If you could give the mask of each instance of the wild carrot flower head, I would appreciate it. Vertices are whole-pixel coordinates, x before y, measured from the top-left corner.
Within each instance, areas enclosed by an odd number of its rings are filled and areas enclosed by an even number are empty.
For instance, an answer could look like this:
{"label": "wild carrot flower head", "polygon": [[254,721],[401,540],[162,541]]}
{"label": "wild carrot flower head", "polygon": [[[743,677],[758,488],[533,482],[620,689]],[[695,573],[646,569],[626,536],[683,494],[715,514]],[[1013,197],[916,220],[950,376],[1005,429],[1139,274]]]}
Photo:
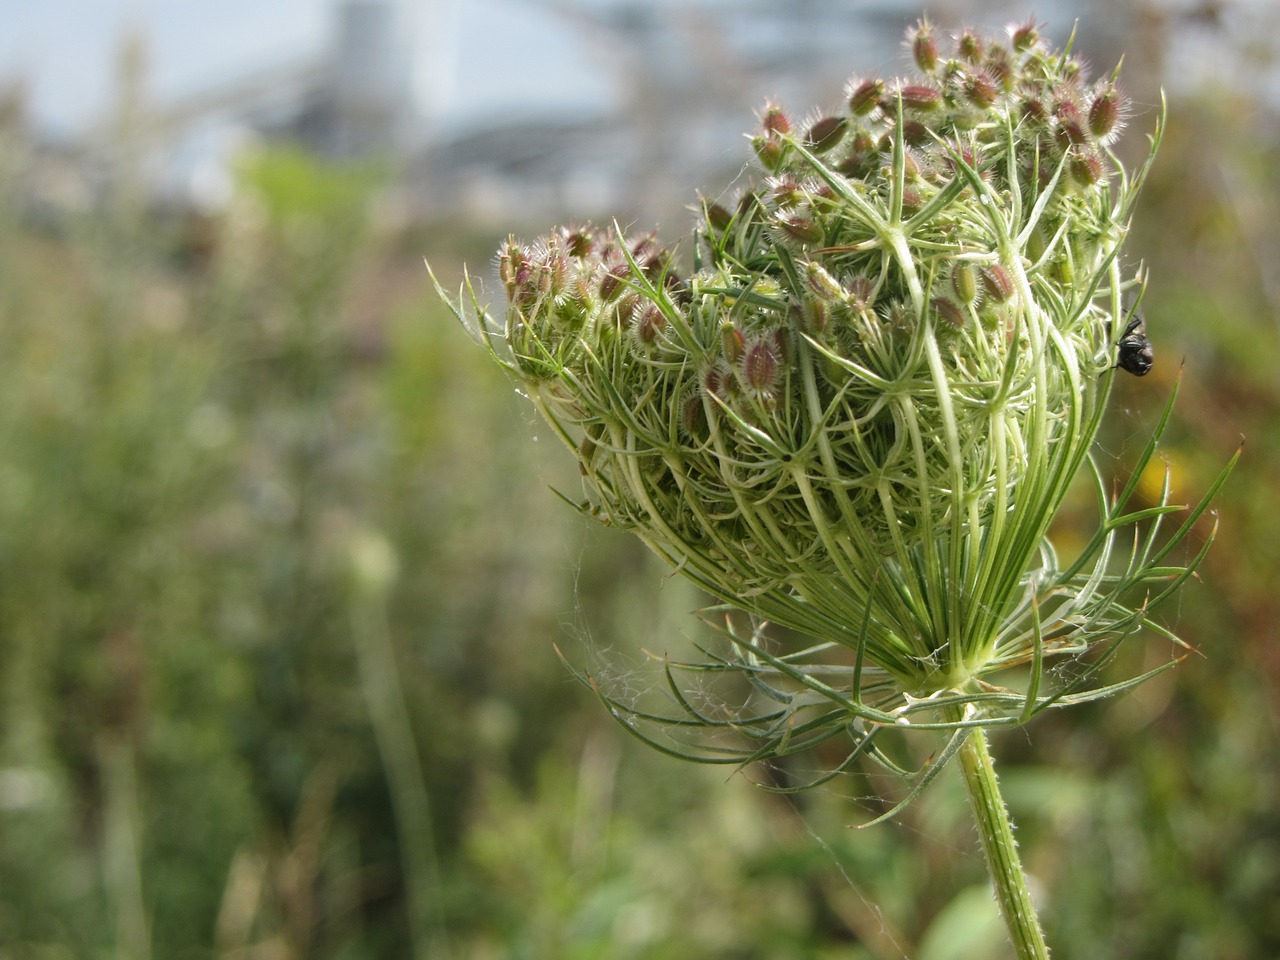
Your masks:
{"label": "wild carrot flower head", "polygon": [[[578,459],[586,489],[585,511],[614,526],[633,531],[676,568],[729,606],[819,639],[816,647],[778,652],[759,633],[726,628],[750,677],[772,676],[782,709],[733,719],[779,753],[804,709],[826,718],[811,729],[900,722],[927,701],[967,705],[968,722],[1012,723],[1074,692],[1038,693],[1045,657],[1080,652],[1146,624],[1146,609],[1119,604],[1115,592],[1168,576],[1170,568],[1138,555],[1120,584],[1106,573],[1123,503],[1100,496],[1105,524],[1080,561],[1061,570],[1045,535],[1071,480],[1088,460],[1140,280],[1120,260],[1134,199],[1151,158],[1132,176],[1109,150],[1126,109],[1113,77],[1093,84],[1071,54],[1049,49],[1029,24],[1002,40],[966,33],[950,44],[923,20],[907,37],[919,75],[904,79],[853,78],[838,112],[797,122],[775,103],[766,107],[751,141],[761,175],[734,200],[702,201],[691,272],[655,236],[605,228],[561,229],[531,244],[508,240],[497,257],[507,302],[504,322],[495,322],[475,303],[458,311],[519,382]],[[981,679],[1013,665],[1031,665],[1029,688],[1016,693]]]}

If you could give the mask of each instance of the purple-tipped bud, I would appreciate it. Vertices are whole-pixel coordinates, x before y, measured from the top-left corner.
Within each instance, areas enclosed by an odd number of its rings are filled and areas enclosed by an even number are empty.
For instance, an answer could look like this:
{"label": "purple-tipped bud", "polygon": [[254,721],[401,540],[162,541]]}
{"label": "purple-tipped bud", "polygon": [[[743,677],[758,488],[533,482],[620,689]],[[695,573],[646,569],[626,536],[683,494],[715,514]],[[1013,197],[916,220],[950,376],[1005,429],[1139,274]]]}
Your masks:
{"label": "purple-tipped bud", "polygon": [[777,137],[757,137],[752,138],[752,146],[761,165],[767,170],[777,170],[782,163],[784,152],[784,145],[782,140]]}
{"label": "purple-tipped bud", "polygon": [[982,59],[985,48],[985,43],[982,36],[970,29],[966,29],[957,39],[957,52],[960,58],[971,64],[978,64]]}
{"label": "purple-tipped bud", "polygon": [[839,282],[820,264],[809,260],[805,265],[804,279],[806,286],[813,296],[821,300],[830,301],[838,301],[844,298],[845,291]]}
{"label": "purple-tipped bud", "polygon": [[805,138],[806,145],[813,153],[820,154],[825,152],[836,146],[842,138],[848,123],[847,118],[828,116],[815,121],[810,127]]}
{"label": "purple-tipped bud", "polygon": [[718,203],[705,204],[705,215],[708,226],[721,233],[728,228],[732,222],[733,216],[727,209]]}
{"label": "purple-tipped bud", "polygon": [[[928,111],[934,109],[942,103],[942,93],[935,87],[919,84],[908,84],[896,90],[897,97],[901,99],[904,110]],[[881,105],[885,112],[891,116],[896,115],[897,107],[895,99],[891,97],[884,100]]]}
{"label": "purple-tipped bud", "polygon": [[701,387],[705,395],[722,400],[727,400],[735,391],[734,378],[727,370],[719,366],[709,367],[701,376]]}
{"label": "purple-tipped bud", "polygon": [[982,108],[988,108],[995,104],[999,94],[999,90],[995,81],[987,71],[983,70],[969,75],[964,81],[964,91],[966,100],[973,105]]}
{"label": "purple-tipped bud", "polygon": [[660,336],[666,325],[666,318],[656,306],[652,304],[642,311],[634,327],[635,336],[640,343],[646,346],[650,345]]}
{"label": "purple-tipped bud", "polygon": [[1088,123],[1090,131],[1099,139],[1105,139],[1115,132],[1119,123],[1122,103],[1121,96],[1114,86],[1109,84],[1097,94],[1090,105],[1088,113]]}
{"label": "purple-tipped bud", "polygon": [[883,80],[877,79],[869,79],[853,85],[849,88],[849,105],[851,113],[856,116],[865,116],[871,113],[880,103],[884,96],[886,88]]}
{"label": "purple-tipped bud", "polygon": [[909,29],[907,34],[914,58],[921,71],[927,74],[932,74],[937,67],[939,58],[938,48],[932,26],[927,19],[922,18],[914,27]]}
{"label": "purple-tipped bud", "polygon": [[821,242],[824,236],[821,226],[812,219],[801,215],[794,215],[781,220],[780,225],[783,231],[790,237],[804,244],[816,244]]}
{"label": "purple-tipped bud", "polygon": [[537,266],[536,287],[539,295],[559,296],[565,288],[568,271],[568,263],[564,256],[555,249],[551,249],[546,251]]}
{"label": "purple-tipped bud", "polygon": [[654,235],[650,234],[634,242],[631,249],[632,257],[644,273],[649,274],[661,269],[667,261],[667,253],[659,243]]}
{"label": "purple-tipped bud", "polygon": [[793,130],[791,120],[778,104],[771,104],[767,104],[761,116],[761,127],[768,138],[789,133]]}
{"label": "purple-tipped bud", "polygon": [[961,307],[952,301],[944,297],[938,297],[931,302],[938,316],[954,329],[961,329],[965,324],[965,314]]}
{"label": "purple-tipped bud", "polygon": [[616,298],[625,288],[624,278],[628,276],[630,269],[626,262],[614,266],[605,273],[600,282],[599,293],[601,300],[607,303]]}
{"label": "purple-tipped bud", "polygon": [[949,150],[941,156],[941,160],[947,170],[956,175],[961,174],[961,164],[977,171],[985,180],[989,175],[989,171],[982,171],[981,166],[984,160],[980,144],[970,139],[962,139],[951,143],[954,154]]}
{"label": "purple-tipped bud", "polygon": [[830,313],[826,301],[816,298],[807,298],[803,304],[803,322],[807,331],[816,334],[821,334],[828,326],[830,322]]}
{"label": "purple-tipped bud", "polygon": [[765,182],[769,190],[769,194],[777,206],[793,206],[803,202],[806,198],[805,192],[798,178],[794,174],[784,173]]}
{"label": "purple-tipped bud", "polygon": [[612,306],[611,314],[613,320],[618,329],[627,330],[632,328],[640,312],[640,299],[633,293],[626,293]]}
{"label": "purple-tipped bud", "polygon": [[721,330],[722,350],[725,360],[731,365],[735,364],[741,359],[745,346],[746,341],[741,331],[727,323]]}
{"label": "purple-tipped bud", "polygon": [[595,239],[590,230],[584,227],[579,227],[572,229],[562,229],[561,235],[566,249],[570,256],[579,259],[587,258],[594,251]]}
{"label": "purple-tipped bud", "polygon": [[681,406],[681,426],[688,437],[695,438],[700,437],[705,433],[706,417],[702,398],[695,393],[688,396]]}
{"label": "purple-tipped bud", "polygon": [[1031,19],[1022,24],[1013,26],[1010,31],[1013,46],[1016,51],[1025,52],[1037,46],[1040,41],[1040,33],[1037,24]]}
{"label": "purple-tipped bud", "polygon": [[870,170],[878,149],[875,139],[866,130],[859,130],[851,139],[848,156],[837,166],[840,172],[852,178],[859,178],[865,176]]}
{"label": "purple-tipped bud", "polygon": [[924,146],[932,141],[932,137],[926,124],[919,120],[912,119],[904,121],[903,128],[903,135],[905,143],[915,146]]}
{"label": "purple-tipped bud", "polygon": [[1073,152],[1068,164],[1069,173],[1073,181],[1082,186],[1086,187],[1094,185],[1104,178],[1106,171],[1105,163],[1101,155],[1095,151],[1089,150],[1078,150]]}
{"label": "purple-tipped bud", "polygon": [[868,310],[875,305],[875,281],[868,277],[862,276],[856,276],[849,281],[847,292],[847,302],[857,310]]}
{"label": "purple-tipped bud", "polygon": [[1013,90],[1016,72],[1008,50],[1003,45],[995,44],[989,48],[984,64],[984,71],[1002,91],[1007,93]]}
{"label": "purple-tipped bud", "polygon": [[1023,97],[1021,105],[1022,120],[1032,127],[1042,127],[1047,126],[1050,116],[1048,108],[1044,101],[1038,94],[1032,93]]}
{"label": "purple-tipped bud", "polygon": [[776,343],[773,337],[754,338],[747,344],[741,360],[740,369],[742,381],[747,388],[758,393],[768,393],[776,386],[780,371],[780,361]]}
{"label": "purple-tipped bud", "polygon": [[1008,272],[1002,265],[992,264],[982,269],[981,274],[982,283],[985,294],[990,300],[1001,303],[1010,299],[1014,291],[1013,281]]}
{"label": "purple-tipped bud", "polygon": [[780,327],[775,329],[770,333],[775,349],[775,355],[785,364],[790,363],[792,356],[792,347],[789,329]]}
{"label": "purple-tipped bud", "polygon": [[528,280],[529,272],[527,254],[523,247],[510,238],[500,249],[498,257],[500,279],[507,291],[509,298],[513,296],[517,287]]}
{"label": "purple-tipped bud", "polygon": [[1056,137],[1059,147],[1064,150],[1087,143],[1089,139],[1085,119],[1081,114],[1079,107],[1072,100],[1062,100],[1056,105],[1054,114],[1056,122]]}

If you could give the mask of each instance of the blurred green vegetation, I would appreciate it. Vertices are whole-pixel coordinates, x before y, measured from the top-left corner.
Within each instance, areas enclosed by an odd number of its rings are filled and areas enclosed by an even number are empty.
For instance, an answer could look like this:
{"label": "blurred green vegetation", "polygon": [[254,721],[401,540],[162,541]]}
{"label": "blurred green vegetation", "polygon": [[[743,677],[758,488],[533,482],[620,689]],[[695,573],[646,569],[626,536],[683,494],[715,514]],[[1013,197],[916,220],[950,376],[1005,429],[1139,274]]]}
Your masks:
{"label": "blurred green vegetation", "polygon": [[[235,203],[218,219],[158,222],[122,201],[47,230],[24,222],[12,183],[0,203],[0,958],[543,958],[953,960],[1006,955],[959,787],[946,779],[892,825],[849,831],[900,786],[854,775],[809,794],[779,798],[748,783],[771,774],[687,766],[638,746],[565,671],[551,644],[613,684],[644,690],[662,680],[647,653],[680,655],[701,632],[689,612],[703,601],[624,536],[589,526],[545,489],[577,483],[546,429],[434,300],[420,257],[446,279],[488,261],[497,238],[449,226],[389,234],[368,217],[382,175],[373,167],[327,165],[281,148],[246,163]],[[1047,718],[994,744],[1028,863],[1041,885],[1054,956],[1250,960],[1280,956],[1280,651],[1278,621],[1280,393],[1277,293],[1280,150],[1251,102],[1221,96],[1175,107],[1132,251],[1151,264],[1148,325],[1160,356],[1156,374],[1121,384],[1101,456],[1121,476],[1186,357],[1176,433],[1166,451],[1177,493],[1194,500],[1245,434],[1249,448],[1220,505],[1222,529],[1203,576],[1171,615],[1203,653],[1125,698]],[[1169,658],[1167,643],[1132,643],[1116,675]]]}

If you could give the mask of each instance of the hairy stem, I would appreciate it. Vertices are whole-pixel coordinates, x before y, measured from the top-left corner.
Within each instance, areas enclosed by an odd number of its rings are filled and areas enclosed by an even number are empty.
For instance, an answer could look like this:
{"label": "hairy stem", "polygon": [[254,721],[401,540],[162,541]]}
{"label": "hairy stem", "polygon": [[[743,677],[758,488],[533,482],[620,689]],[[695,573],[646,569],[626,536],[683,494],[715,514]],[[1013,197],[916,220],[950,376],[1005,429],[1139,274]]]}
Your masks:
{"label": "hairy stem", "polygon": [[1003,800],[983,728],[974,728],[960,751],[959,759],[966,789],[999,906],[1019,960],[1047,960],[1049,954],[1018,853],[1011,820]]}

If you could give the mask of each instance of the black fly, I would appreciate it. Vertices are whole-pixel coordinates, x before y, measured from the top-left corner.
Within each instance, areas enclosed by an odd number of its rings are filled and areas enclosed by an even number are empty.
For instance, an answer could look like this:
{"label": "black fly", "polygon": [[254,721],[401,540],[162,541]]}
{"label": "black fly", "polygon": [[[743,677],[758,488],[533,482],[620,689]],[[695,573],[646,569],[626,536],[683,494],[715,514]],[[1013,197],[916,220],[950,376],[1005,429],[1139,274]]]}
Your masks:
{"label": "black fly", "polygon": [[1140,309],[1135,306],[1123,334],[1118,342],[1118,358],[1116,366],[1136,376],[1144,376],[1153,368],[1154,358],[1152,345],[1146,334],[1145,320]]}

